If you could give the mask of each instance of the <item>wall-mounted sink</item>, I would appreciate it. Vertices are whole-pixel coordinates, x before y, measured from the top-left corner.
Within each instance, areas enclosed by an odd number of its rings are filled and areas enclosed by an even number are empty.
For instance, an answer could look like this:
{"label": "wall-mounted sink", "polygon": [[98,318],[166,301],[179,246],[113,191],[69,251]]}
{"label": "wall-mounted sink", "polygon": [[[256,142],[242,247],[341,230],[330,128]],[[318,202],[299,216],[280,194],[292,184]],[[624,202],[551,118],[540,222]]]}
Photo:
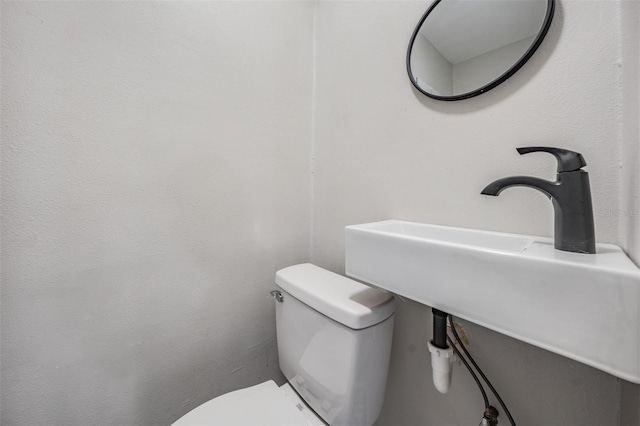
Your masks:
{"label": "wall-mounted sink", "polygon": [[346,227],[346,271],[347,275],[510,336],[587,364],[634,383],[640,383],[640,271],[618,246],[598,243],[595,254],[583,254],[554,250],[553,239],[390,220]]}

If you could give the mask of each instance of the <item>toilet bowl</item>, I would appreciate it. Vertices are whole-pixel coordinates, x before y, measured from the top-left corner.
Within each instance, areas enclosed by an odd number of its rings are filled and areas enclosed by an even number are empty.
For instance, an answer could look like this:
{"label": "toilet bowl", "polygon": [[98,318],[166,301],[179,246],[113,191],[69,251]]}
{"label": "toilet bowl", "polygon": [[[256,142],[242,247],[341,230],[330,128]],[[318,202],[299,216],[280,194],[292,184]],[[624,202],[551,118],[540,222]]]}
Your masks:
{"label": "toilet bowl", "polygon": [[394,299],[392,295],[307,263],[289,267],[276,272],[276,290],[272,292],[275,302],[279,366],[288,382],[279,387],[271,380],[217,397],[193,409],[175,422],[173,426],[200,425],[371,425],[379,416],[384,398],[391,347],[393,325]]}
{"label": "toilet bowl", "polygon": [[260,384],[228,393],[213,399],[203,404],[186,414],[172,425],[176,426],[199,425],[225,425],[229,426],[244,425],[284,426],[315,425],[326,425],[302,400],[295,392],[287,382],[280,388],[274,381],[270,380]]}

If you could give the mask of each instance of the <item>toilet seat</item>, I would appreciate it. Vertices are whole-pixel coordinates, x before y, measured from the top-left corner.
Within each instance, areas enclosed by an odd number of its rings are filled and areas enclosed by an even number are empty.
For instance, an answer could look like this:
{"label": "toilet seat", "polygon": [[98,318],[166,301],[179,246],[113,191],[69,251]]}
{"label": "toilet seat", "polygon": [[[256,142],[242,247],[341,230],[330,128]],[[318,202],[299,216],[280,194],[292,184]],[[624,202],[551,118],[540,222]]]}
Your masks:
{"label": "toilet seat", "polygon": [[279,388],[272,379],[261,384],[227,393],[202,404],[189,412],[176,421],[172,426],[218,425],[222,426],[241,425],[251,426],[256,425],[301,426],[325,424],[300,398],[288,383]]}

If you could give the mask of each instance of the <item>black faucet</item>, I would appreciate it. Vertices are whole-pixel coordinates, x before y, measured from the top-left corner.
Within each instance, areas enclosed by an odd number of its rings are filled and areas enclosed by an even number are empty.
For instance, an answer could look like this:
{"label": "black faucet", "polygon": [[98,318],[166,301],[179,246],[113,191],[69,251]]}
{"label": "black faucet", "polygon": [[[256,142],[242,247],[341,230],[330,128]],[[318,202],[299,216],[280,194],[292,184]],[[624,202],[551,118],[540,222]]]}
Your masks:
{"label": "black faucet", "polygon": [[498,196],[504,189],[514,186],[523,186],[537,189],[551,199],[554,208],[555,218],[554,247],[559,250],[582,253],[595,253],[595,241],[594,222],[588,173],[580,168],[586,166],[586,162],[580,153],[564,149],[549,147],[525,147],[516,149],[520,155],[533,152],[547,152],[555,156],[558,162],[556,181],[553,182],[538,178],[526,176],[516,176],[499,179],[486,186],[480,194]]}

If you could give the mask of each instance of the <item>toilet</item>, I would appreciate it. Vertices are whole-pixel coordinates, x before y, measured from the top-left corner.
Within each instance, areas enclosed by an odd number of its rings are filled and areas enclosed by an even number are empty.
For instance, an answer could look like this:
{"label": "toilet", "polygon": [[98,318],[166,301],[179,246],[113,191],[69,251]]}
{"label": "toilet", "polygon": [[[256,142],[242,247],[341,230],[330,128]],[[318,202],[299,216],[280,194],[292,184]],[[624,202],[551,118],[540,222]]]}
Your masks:
{"label": "toilet", "polygon": [[392,342],[394,303],[394,296],[308,263],[284,268],[276,273],[276,290],[272,291],[275,303],[279,366],[288,382],[279,387],[273,380],[224,394],[197,407],[176,421],[173,426],[205,425],[372,425],[379,415],[383,404]]}

